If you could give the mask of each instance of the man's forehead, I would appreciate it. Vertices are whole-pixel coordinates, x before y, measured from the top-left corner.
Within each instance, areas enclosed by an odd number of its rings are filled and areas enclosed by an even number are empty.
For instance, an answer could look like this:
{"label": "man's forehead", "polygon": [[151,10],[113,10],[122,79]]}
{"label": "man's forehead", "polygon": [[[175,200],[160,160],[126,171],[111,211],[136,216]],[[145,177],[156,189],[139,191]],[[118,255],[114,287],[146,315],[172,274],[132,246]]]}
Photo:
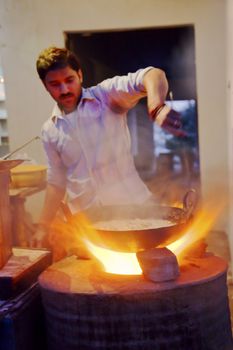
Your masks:
{"label": "man's forehead", "polygon": [[70,76],[74,76],[78,74],[77,71],[73,70],[71,67],[67,66],[68,67],[53,69],[55,70],[50,70],[46,75],[45,80],[48,82],[56,80],[58,80],[70,77]]}

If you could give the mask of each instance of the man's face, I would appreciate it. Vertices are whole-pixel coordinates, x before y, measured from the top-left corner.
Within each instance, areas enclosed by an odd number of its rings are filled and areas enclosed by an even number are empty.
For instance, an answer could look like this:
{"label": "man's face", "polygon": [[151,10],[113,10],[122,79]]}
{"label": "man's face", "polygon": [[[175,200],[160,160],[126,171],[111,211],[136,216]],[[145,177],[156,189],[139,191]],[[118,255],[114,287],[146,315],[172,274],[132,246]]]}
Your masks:
{"label": "man's face", "polygon": [[82,74],[81,70],[77,71],[73,70],[71,67],[67,66],[67,67],[47,72],[44,82],[44,84],[47,90],[53,98],[58,104],[61,109],[66,113],[70,113],[75,110],[76,107],[81,95],[82,81]]}

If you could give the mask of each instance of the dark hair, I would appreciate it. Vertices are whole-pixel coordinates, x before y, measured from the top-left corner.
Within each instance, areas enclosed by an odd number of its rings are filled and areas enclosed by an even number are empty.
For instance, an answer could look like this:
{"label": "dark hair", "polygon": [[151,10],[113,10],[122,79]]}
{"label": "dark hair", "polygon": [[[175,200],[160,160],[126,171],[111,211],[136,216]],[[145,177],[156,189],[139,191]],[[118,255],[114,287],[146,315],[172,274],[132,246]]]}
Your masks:
{"label": "dark hair", "polygon": [[74,53],[65,48],[49,47],[41,52],[37,60],[36,65],[37,71],[41,80],[44,81],[46,75],[49,71],[64,68],[68,66],[70,66],[73,70],[78,71],[80,68],[80,64],[78,60],[78,59]]}

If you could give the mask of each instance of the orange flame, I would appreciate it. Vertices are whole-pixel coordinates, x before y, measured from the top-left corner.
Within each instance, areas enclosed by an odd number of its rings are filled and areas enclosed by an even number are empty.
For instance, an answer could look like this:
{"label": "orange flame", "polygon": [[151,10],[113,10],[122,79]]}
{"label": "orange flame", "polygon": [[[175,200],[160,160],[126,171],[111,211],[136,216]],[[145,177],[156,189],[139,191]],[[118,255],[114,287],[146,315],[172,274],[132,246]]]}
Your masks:
{"label": "orange flame", "polygon": [[[217,205],[215,201],[209,201],[197,211],[194,218],[184,234],[181,238],[166,247],[173,252],[177,257],[178,263],[181,265],[185,258],[188,249],[194,245],[198,241],[205,238],[213,227],[225,206],[225,203],[219,199]],[[142,272],[135,253],[124,253],[112,251],[104,248],[98,247],[87,241],[86,240],[87,247],[98,260],[102,262],[106,272],[120,274],[141,274]]]}
{"label": "orange flame", "polygon": [[173,252],[177,257],[179,264],[181,264],[185,257],[186,250],[190,248],[194,244],[198,241],[205,238],[213,227],[220,215],[222,211],[225,206],[224,202],[220,200],[217,204],[211,201],[207,202],[195,215],[195,219],[193,219],[192,223],[189,227],[184,235],[179,239],[167,246],[167,248]]}
{"label": "orange flame", "polygon": [[141,269],[135,253],[131,253],[119,252],[114,251],[97,246],[86,240],[85,242],[88,248],[92,253],[104,266],[105,272],[114,274],[129,275],[139,275],[143,273]]}
{"label": "orange flame", "polygon": [[[100,242],[98,246],[92,243],[88,237],[94,235],[98,238],[98,234],[91,224],[83,214],[79,214],[76,219],[78,221],[73,221],[68,230],[69,234],[69,239],[63,239],[66,235],[64,233],[56,239],[56,242],[62,242],[66,244],[65,249],[68,253],[73,252],[79,256],[83,256],[80,253],[83,249],[90,252],[94,256],[101,262],[106,272],[115,274],[134,275],[142,274],[142,271],[140,267],[135,253],[128,253],[110,250],[111,249],[104,248],[104,242]],[[173,252],[177,257],[179,264],[182,264],[188,249],[198,241],[201,239],[205,238],[210,231],[212,229],[224,207],[224,203],[218,199],[218,204],[212,201],[211,201],[204,205],[195,213],[195,217],[192,221],[187,230],[181,238],[166,247]],[[72,249],[68,246],[71,242],[73,244]],[[60,231],[64,232],[60,227]]]}

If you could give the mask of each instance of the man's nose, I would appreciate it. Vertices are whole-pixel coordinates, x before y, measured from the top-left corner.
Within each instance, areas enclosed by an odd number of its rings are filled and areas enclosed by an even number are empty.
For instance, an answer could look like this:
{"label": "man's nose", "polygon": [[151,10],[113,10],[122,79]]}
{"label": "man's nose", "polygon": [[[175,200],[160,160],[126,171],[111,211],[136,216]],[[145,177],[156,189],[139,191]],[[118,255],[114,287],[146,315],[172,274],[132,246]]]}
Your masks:
{"label": "man's nose", "polygon": [[66,83],[62,83],[60,86],[60,90],[62,94],[64,94],[68,92],[69,91],[68,87]]}

